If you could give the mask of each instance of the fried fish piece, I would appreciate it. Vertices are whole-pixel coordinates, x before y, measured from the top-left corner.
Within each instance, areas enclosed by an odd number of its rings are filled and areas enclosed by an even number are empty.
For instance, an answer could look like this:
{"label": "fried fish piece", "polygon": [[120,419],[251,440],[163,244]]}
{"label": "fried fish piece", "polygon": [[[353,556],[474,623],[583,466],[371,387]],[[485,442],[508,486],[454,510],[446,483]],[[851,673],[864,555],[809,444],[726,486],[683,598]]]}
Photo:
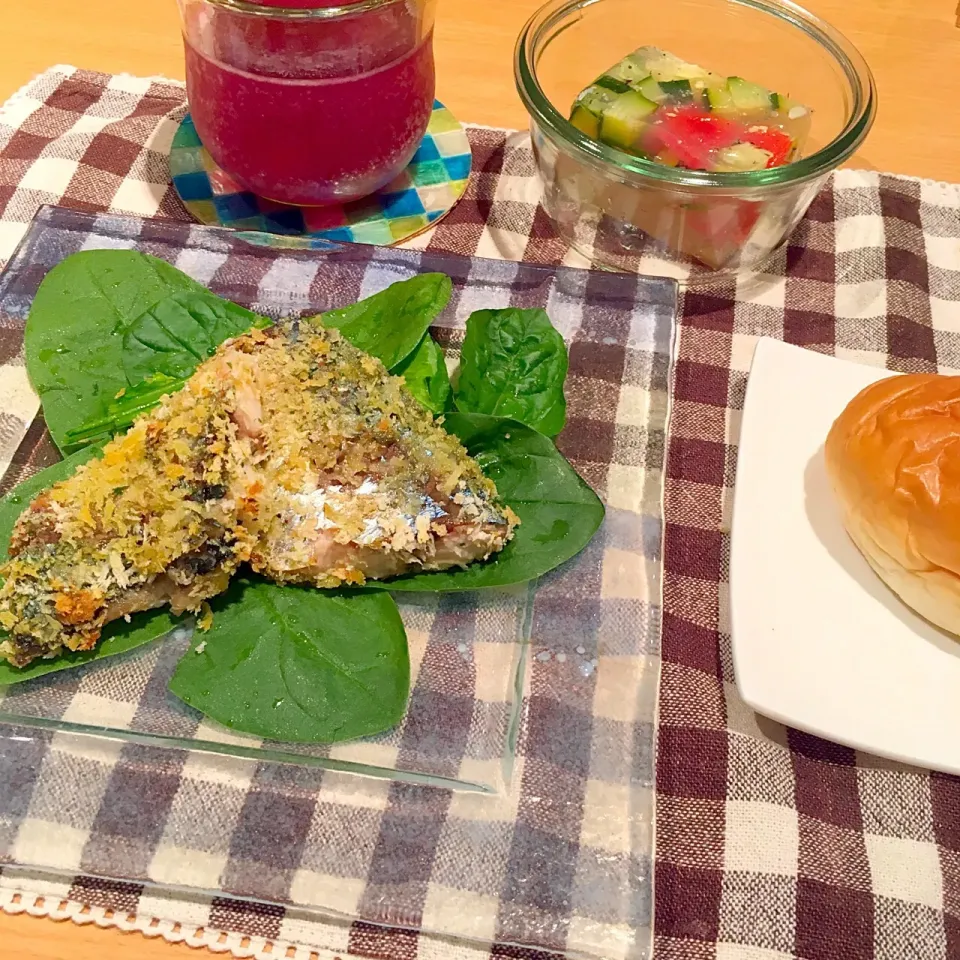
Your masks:
{"label": "fried fish piece", "polygon": [[19,518],[11,539],[10,558],[0,568],[0,624],[7,632],[0,654],[18,667],[63,651],[92,649],[107,621],[169,603],[174,612],[197,611],[205,600],[223,591],[242,562],[272,580],[333,588],[418,570],[441,570],[485,559],[505,547],[519,521],[457,439],[448,434],[379,361],[355,349],[338,332],[293,321],[230,339],[173,395],[105,447],[102,455],[38,496]]}

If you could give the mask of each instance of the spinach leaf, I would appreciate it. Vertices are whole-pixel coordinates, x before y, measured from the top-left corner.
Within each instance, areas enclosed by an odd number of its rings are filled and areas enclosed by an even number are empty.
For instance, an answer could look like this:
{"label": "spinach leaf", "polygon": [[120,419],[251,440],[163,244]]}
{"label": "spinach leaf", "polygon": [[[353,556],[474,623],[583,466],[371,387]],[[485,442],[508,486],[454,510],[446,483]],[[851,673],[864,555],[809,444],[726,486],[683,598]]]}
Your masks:
{"label": "spinach leaf", "polygon": [[323,325],[339,329],[347,340],[359,349],[381,360],[388,370],[392,370],[416,350],[430,325],[448,303],[452,290],[450,277],[440,273],[425,273],[392,284],[382,291],[356,303],[321,314],[318,318]]}
{"label": "spinach leaf", "polygon": [[451,387],[443,352],[430,335],[426,334],[413,354],[395,368],[391,372],[404,378],[407,388],[420,403],[434,413],[439,414],[446,410],[451,396]]}
{"label": "spinach leaf", "polygon": [[40,397],[47,426],[57,446],[64,450],[66,433],[90,419],[103,416],[109,403],[127,383],[123,365],[123,332],[132,321],[166,297],[184,291],[203,291],[203,287],[164,261],[130,250],[92,250],[70,255],[50,271],[40,285],[27,320],[24,337],[27,372]]}
{"label": "spinach leaf", "polygon": [[95,442],[106,442],[113,435],[128,428],[140,414],[156,406],[164,395],[179,391],[186,381],[157,373],[125,390],[108,404],[105,415],[87,421],[79,427],[66,432],[63,445],[68,449],[79,448]]}
{"label": "spinach leaf", "polygon": [[476,311],[468,318],[460,362],[460,374],[455,396],[456,407],[462,412],[489,414],[510,417],[528,425],[548,436],[556,436],[565,424],[566,406],[563,388],[568,366],[568,355],[563,339],[542,309],[507,308]]}
{"label": "spinach leaf", "polygon": [[[92,651],[66,652],[52,659],[35,661],[23,669],[15,667],[0,659],[0,686],[13,684],[115,655],[138,647],[168,633],[179,622],[167,610],[149,611],[133,616],[130,623],[120,620],[112,622],[105,627],[100,642]],[[35,496],[55,483],[72,475],[76,468],[99,454],[101,450],[95,446],[88,446],[66,459],[49,467],[23,482],[0,501],[0,553],[6,558],[13,529],[18,518]],[[6,635],[0,629],[0,640]]]}
{"label": "spinach leaf", "polygon": [[404,714],[409,694],[410,675],[409,654],[403,624],[395,603],[387,594],[367,592],[337,593],[291,586],[280,586],[252,577],[240,577],[213,603],[214,621],[208,633],[198,633],[177,666],[168,688],[186,703],[228,727],[273,740],[305,742],[334,742],[377,733],[398,724]]}
{"label": "spinach leaf", "polygon": [[128,384],[136,384],[156,374],[178,379],[188,378],[204,360],[211,356],[222,342],[256,327],[264,328],[272,322],[238,305],[206,291],[188,291],[167,297],[152,306],[129,324],[123,335],[123,364]]}
{"label": "spinach leaf", "polygon": [[597,496],[557,450],[551,440],[527,426],[508,419],[478,414],[447,414],[444,427],[458,437],[496,485],[500,496],[522,519],[512,541],[490,560],[459,570],[416,574],[375,584],[390,591],[460,591],[514,584],[535,579],[575,556],[590,541],[604,518],[604,507]]}

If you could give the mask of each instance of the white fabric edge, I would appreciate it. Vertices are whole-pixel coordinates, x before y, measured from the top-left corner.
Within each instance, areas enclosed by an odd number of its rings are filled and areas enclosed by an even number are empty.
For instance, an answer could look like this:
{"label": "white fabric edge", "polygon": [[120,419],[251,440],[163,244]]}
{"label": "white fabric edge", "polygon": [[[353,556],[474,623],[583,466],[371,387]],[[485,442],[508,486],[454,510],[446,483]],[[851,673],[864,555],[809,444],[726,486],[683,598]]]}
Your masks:
{"label": "white fabric edge", "polygon": [[138,932],[149,938],[161,937],[171,944],[182,944],[194,948],[205,947],[215,953],[230,954],[244,960],[276,960],[280,957],[290,960],[342,960],[343,953],[280,939],[275,940],[205,927],[195,927],[170,920],[136,913],[127,914],[65,898],[47,895],[43,896],[21,889],[0,889],[0,910],[11,916],[24,915],[58,921],[69,920],[80,926],[93,924],[102,929],[114,928],[124,932]]}
{"label": "white fabric edge", "polygon": [[34,76],[0,104],[0,121],[9,113],[12,107],[29,96],[32,87],[39,81],[52,74],[59,73],[69,76],[75,73],[78,68],[69,65],[57,64]]}

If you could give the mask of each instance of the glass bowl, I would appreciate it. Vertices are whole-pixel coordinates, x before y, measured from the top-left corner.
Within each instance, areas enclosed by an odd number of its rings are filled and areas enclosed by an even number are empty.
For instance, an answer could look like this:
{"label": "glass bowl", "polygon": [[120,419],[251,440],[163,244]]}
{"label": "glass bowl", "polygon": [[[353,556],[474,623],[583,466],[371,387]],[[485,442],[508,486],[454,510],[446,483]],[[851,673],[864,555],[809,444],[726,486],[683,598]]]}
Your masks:
{"label": "glass bowl", "polygon": [[[866,62],[850,42],[823,21],[788,0],[673,0],[661,4],[636,0],[549,0],[530,18],[517,40],[514,78],[530,117],[533,148],[544,187],[543,206],[575,249],[601,267],[675,277],[689,283],[754,271],[783,245],[831,171],[854,154],[872,126],[878,104],[874,80]],[[618,150],[588,137],[566,120],[576,94],[624,56],[644,44],[655,46],[724,76],[739,76],[788,96],[812,109],[811,131],[802,158],[781,167],[737,173],[713,173],[663,165]]]}

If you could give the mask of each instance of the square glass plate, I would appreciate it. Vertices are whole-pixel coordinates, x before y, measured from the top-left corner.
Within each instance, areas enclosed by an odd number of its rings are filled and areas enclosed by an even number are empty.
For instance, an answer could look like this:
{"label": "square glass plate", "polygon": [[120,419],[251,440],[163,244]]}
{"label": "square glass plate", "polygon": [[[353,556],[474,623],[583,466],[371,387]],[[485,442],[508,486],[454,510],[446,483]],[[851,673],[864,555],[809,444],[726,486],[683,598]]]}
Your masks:
{"label": "square glass plate", "polygon": [[788,725],[869,753],[952,773],[960,773],[960,744],[953,732],[960,726],[960,646],[955,639],[911,611],[877,576],[846,533],[826,473],[822,446],[835,419],[862,388],[896,372],[831,357],[766,338],[758,340],[747,385],[738,458],[731,550],[732,643],[736,681],[743,700],[759,712]]}
{"label": "square glass plate", "polygon": [[[586,956],[643,956],[649,934],[654,717],[659,664],[662,453],[677,290],[672,281],[358,245],[274,249],[257,243],[258,237],[184,223],[81,213],[43,207],[0,281],[0,328],[20,333],[37,287],[49,269],[77,249],[131,248],[166,259],[219,294],[271,316],[314,313],[361,298],[420,271],[439,270],[453,277],[454,294],[433,332],[455,364],[467,315],[479,307],[543,306],[570,346],[567,425],[558,445],[608,506],[605,524],[583,554],[535,584],[468,594],[397,596],[411,645],[412,687],[408,713],[399,727],[382,735],[332,746],[264,742],[211,723],[169,693],[166,683],[189,641],[187,628],[125,655],[0,689],[0,859],[297,904],[375,923],[416,926],[445,936],[516,943]],[[5,488],[58,458],[38,418],[22,438],[5,477]],[[76,795],[66,811],[55,798]]]}

